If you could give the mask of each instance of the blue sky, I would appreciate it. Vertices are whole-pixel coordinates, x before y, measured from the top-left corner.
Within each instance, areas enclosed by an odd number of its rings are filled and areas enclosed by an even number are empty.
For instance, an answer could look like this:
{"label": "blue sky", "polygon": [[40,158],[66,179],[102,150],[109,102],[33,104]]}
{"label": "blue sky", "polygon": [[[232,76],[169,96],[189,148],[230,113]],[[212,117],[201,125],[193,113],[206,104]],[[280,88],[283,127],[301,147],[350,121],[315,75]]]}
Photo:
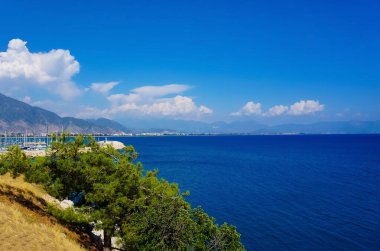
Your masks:
{"label": "blue sky", "polygon": [[129,118],[150,118],[190,119],[206,121],[251,119],[267,123],[304,122],[335,120],[380,120],[380,1],[138,1],[5,1],[1,4],[0,27],[0,92],[64,115],[87,117],[105,116],[123,121]]}

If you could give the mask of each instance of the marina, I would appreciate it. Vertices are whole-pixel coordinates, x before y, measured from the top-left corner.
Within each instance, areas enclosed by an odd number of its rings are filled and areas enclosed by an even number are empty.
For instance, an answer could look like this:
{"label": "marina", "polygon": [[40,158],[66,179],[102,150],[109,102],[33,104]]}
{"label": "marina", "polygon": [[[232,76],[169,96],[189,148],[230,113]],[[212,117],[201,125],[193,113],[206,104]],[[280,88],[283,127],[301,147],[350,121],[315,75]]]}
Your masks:
{"label": "marina", "polygon": [[9,147],[17,145],[23,150],[28,157],[44,156],[46,155],[46,151],[50,145],[52,141],[52,136],[37,136],[25,134],[13,134],[7,135],[6,133],[0,136],[0,154],[6,153]]}
{"label": "marina", "polygon": [[5,149],[9,147],[14,145],[18,145],[22,150],[36,149],[40,150],[45,149],[51,144],[52,138],[51,136],[38,136],[23,134],[12,134],[10,135],[4,134],[0,136],[0,149],[4,150]]}
{"label": "marina", "polygon": [[[28,157],[45,156],[53,141],[58,140],[56,135],[61,136],[58,134],[54,135],[54,134],[51,135],[37,136],[25,133],[26,134],[9,134],[5,133],[2,135],[0,135],[0,154],[6,153],[9,147],[17,145]],[[102,139],[95,137],[95,139],[101,147],[111,146],[116,149],[119,150],[123,149],[125,146],[122,142],[110,140],[107,140],[107,137]],[[74,136],[68,136],[71,137],[76,137]]]}

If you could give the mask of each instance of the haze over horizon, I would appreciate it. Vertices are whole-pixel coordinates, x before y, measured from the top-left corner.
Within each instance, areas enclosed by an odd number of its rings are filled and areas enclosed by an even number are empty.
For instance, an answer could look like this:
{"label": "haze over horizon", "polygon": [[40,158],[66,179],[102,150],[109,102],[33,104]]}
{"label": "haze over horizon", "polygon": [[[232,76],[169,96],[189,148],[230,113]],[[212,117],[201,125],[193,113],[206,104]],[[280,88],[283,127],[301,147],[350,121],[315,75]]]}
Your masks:
{"label": "haze over horizon", "polygon": [[380,120],[380,49],[380,22],[376,14],[380,12],[380,4],[373,1],[350,1],[343,4],[326,1],[305,2],[301,1],[273,1],[262,3],[252,1],[184,2],[137,3],[132,1],[107,3],[95,0],[90,5],[84,2],[69,1],[61,7],[44,2],[5,1],[2,5],[0,44],[0,92],[29,104],[53,111],[62,116],[74,116],[80,118],[110,118],[124,123],[131,119],[151,121],[160,120],[193,120],[206,122],[252,120],[266,124],[297,123],[308,123],[325,121]]}

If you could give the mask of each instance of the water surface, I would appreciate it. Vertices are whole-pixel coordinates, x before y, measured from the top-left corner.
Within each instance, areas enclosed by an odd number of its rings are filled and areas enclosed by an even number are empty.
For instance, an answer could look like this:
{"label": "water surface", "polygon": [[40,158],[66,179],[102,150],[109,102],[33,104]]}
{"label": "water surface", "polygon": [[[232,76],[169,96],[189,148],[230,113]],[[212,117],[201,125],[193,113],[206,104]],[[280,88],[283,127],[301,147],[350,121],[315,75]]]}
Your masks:
{"label": "water surface", "polygon": [[292,136],[206,136],[170,137],[129,137],[116,139],[135,146],[146,169],[159,168],[160,176],[170,181],[178,183],[183,191],[190,190],[191,194],[188,199],[193,206],[202,205],[206,212],[216,218],[218,223],[227,222],[237,226],[238,231],[242,234],[242,241],[248,250],[380,250],[380,135],[296,135]]}

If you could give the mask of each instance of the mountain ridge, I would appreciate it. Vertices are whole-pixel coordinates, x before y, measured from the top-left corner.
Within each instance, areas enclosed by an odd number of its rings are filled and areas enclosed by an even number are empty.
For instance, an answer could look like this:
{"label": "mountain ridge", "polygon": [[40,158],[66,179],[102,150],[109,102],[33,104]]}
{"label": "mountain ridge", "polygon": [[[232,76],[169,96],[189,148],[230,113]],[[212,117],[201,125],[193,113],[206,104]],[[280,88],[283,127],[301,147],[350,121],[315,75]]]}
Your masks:
{"label": "mountain ridge", "polygon": [[325,121],[307,124],[293,124],[267,125],[259,123],[253,120],[244,120],[228,122],[220,121],[209,123],[198,121],[186,120],[158,119],[154,120],[133,118],[128,119],[128,128],[124,125],[116,121],[104,118],[90,119],[83,119],[71,117],[61,117],[55,113],[39,107],[32,106],[23,102],[4,95],[0,93],[0,133],[6,132],[11,133],[23,133],[27,131],[34,134],[40,134],[56,132],[64,130],[72,133],[83,134],[120,134],[149,132],[190,133],[237,134],[336,134],[369,133],[380,133],[380,121]]}
{"label": "mountain ridge", "polygon": [[198,121],[160,119],[154,120],[142,120],[130,118],[128,123],[135,133],[142,132],[152,132],[163,133],[168,132],[204,134],[212,133],[213,134],[334,134],[375,133],[380,133],[380,121],[357,121],[353,120],[349,121],[326,121],[304,124],[299,124],[293,123],[273,125],[266,125],[253,120],[240,120],[228,122],[220,121],[209,123]]}
{"label": "mountain ridge", "polygon": [[103,118],[100,119],[103,123],[99,123],[99,119],[95,120],[87,120],[71,117],[61,117],[55,113],[39,107],[32,106],[23,102],[4,95],[0,93],[0,130],[3,131],[18,133],[27,131],[34,134],[50,133],[64,130],[72,133],[91,134],[123,134],[129,129],[115,121],[113,121]]}

